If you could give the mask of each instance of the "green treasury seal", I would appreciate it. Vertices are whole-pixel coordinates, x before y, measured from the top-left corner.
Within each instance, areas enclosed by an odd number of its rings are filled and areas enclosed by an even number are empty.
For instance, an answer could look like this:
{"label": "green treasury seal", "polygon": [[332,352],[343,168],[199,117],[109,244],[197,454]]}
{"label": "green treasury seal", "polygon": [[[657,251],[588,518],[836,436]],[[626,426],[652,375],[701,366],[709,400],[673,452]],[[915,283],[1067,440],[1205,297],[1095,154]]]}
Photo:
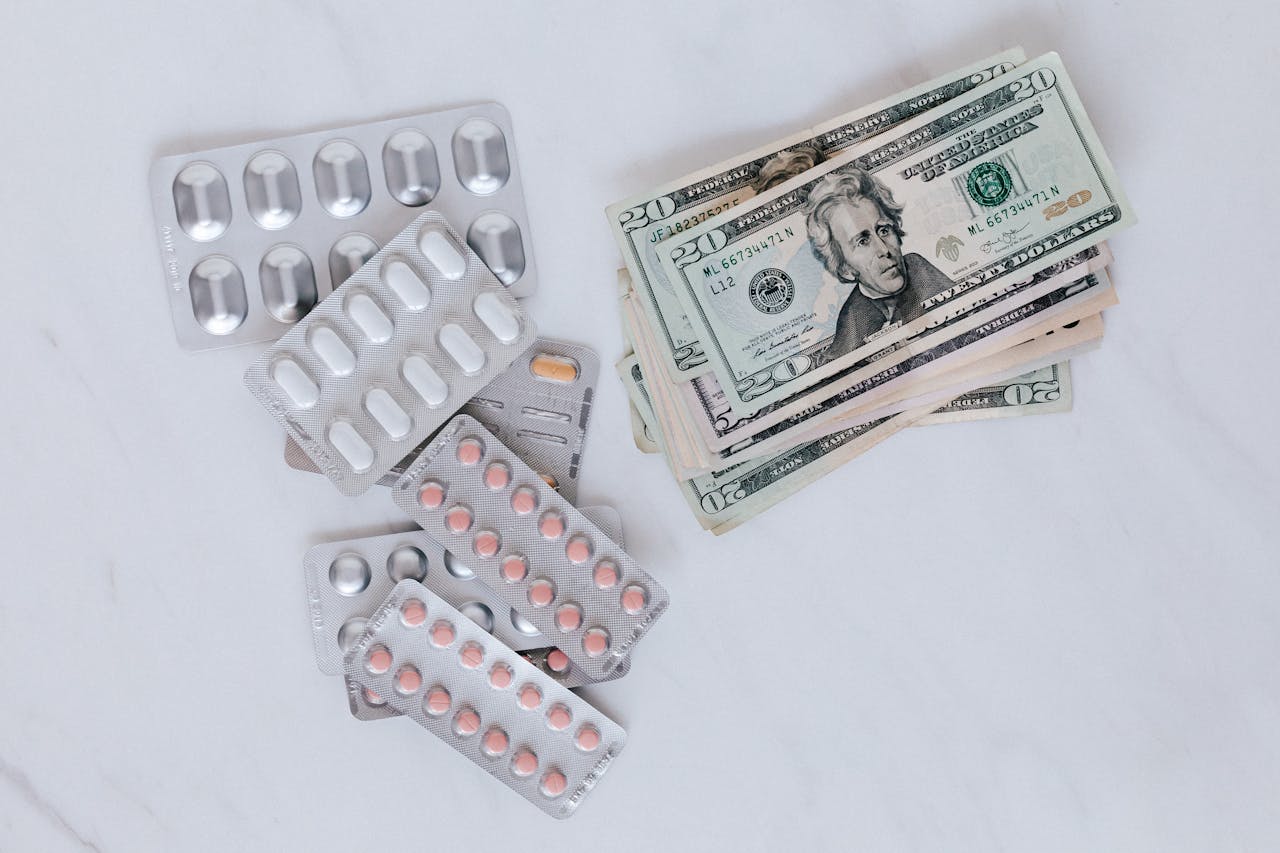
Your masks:
{"label": "green treasury seal", "polygon": [[967,178],[967,188],[974,201],[983,206],[992,207],[1003,203],[1010,195],[1013,185],[1008,171],[997,162],[987,162],[978,165],[969,172]]}

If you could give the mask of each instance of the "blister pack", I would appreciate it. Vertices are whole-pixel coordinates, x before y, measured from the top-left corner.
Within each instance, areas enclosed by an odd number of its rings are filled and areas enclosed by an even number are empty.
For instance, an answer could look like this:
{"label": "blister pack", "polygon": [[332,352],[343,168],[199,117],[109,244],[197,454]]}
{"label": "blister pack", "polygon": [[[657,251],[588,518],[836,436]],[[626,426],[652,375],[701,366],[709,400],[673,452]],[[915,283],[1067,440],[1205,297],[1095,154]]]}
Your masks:
{"label": "blister pack", "polygon": [[603,678],[622,662],[669,604],[668,594],[624,550],[564,498],[543,482],[529,466],[472,417],[459,414],[442,430],[392,487],[395,502],[428,533],[456,554],[464,554],[478,577],[567,654],[571,661],[592,678]]}
{"label": "blister pack", "polygon": [[[554,641],[512,609],[501,596],[477,579],[467,557],[457,558],[423,530],[322,543],[308,550],[303,561],[309,616],[317,665],[321,672],[333,676],[342,673],[343,657],[366,627],[367,618],[400,580],[415,579],[511,648],[520,651],[554,645]],[[583,508],[581,512],[620,541],[621,523],[617,511],[609,506]]]}
{"label": "blister pack", "polygon": [[420,215],[250,366],[245,375],[246,386],[336,487],[346,495],[360,495],[526,350],[536,336],[535,324],[438,212],[429,211]]}
{"label": "blister pack", "polygon": [[[535,343],[459,410],[477,419],[571,502],[576,502],[580,463],[599,374],[599,356],[589,347],[539,337]],[[285,461],[295,469],[318,473],[318,469],[292,438],[285,437]],[[377,482],[388,487],[428,445],[430,438],[408,454]]]}
{"label": "blister pack", "polygon": [[626,735],[623,729],[574,693],[501,644],[437,596],[431,595],[416,581],[402,581],[370,617],[368,627],[346,657],[346,678],[373,692],[552,817],[570,817],[624,747]]}
{"label": "blister pack", "polygon": [[515,297],[534,293],[537,277],[509,114],[499,103],[484,104],[159,158],[151,167],[150,186],[172,315],[179,341],[185,348],[197,350],[275,339],[366,262],[422,207],[438,211],[465,232],[466,240]]}

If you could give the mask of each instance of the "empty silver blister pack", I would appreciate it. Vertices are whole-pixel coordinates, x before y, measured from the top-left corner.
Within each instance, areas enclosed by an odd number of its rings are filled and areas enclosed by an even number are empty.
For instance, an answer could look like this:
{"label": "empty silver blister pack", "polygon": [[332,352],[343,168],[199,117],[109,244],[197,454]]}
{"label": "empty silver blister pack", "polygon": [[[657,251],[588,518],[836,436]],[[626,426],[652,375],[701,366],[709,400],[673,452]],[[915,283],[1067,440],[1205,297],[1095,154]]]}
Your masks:
{"label": "empty silver blister pack", "polygon": [[401,581],[371,616],[368,627],[345,658],[346,678],[386,699],[388,705],[416,721],[461,754],[554,818],[569,818],[625,746],[624,730],[580,697],[495,640],[458,611],[414,581]]}
{"label": "empty silver blister pack", "polygon": [[[308,610],[317,665],[322,673],[338,676],[343,670],[343,658],[365,628],[369,615],[398,582],[407,579],[417,580],[515,651],[552,646],[555,642],[518,614],[467,565],[468,557],[457,558],[423,530],[322,543],[308,550],[303,561]],[[621,542],[621,523],[617,512],[610,506],[583,508],[582,513]]]}
{"label": "empty silver blister pack", "polygon": [[429,211],[420,215],[250,366],[245,375],[246,386],[336,487],[346,495],[362,494],[525,350],[537,335],[532,321],[438,212]]}
{"label": "empty silver blister pack", "polygon": [[498,103],[483,104],[158,158],[150,170],[150,185],[166,282],[177,336],[185,348],[197,350],[275,339],[368,260],[423,207],[441,212],[465,234],[466,240],[514,296],[533,294],[537,280],[509,113]]}
{"label": "empty silver blister pack", "polygon": [[[599,356],[589,347],[540,337],[517,359],[470,400],[459,412],[475,417],[567,499],[576,502],[580,465],[599,373]],[[316,473],[320,472],[292,438],[285,438],[285,461],[293,468]],[[407,455],[377,482],[388,487],[426,447],[429,438]]]}
{"label": "empty silver blister pack", "polygon": [[396,504],[454,554],[464,555],[478,576],[569,656],[570,660],[592,678],[603,678],[621,663],[670,603],[666,591],[628,554],[473,418],[459,414],[443,429],[392,488]]}

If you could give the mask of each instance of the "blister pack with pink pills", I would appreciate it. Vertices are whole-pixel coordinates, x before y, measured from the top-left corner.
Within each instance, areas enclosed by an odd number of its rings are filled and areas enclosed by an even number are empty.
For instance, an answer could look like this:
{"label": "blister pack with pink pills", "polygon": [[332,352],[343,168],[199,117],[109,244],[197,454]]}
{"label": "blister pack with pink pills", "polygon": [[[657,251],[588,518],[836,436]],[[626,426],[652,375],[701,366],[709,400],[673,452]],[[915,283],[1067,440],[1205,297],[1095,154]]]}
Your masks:
{"label": "blister pack with pink pills", "polygon": [[591,705],[508,648],[414,580],[401,581],[370,618],[366,629],[345,658],[346,678],[369,691],[440,738],[445,743],[554,818],[569,818],[598,782],[625,745],[626,731]]}
{"label": "blister pack with pink pills", "polygon": [[[459,411],[476,418],[572,503],[576,500],[581,460],[599,373],[599,356],[589,347],[540,337],[504,371],[499,374]],[[285,461],[295,469],[319,473],[316,467],[292,438],[286,438]],[[424,449],[429,440],[414,449],[377,482],[389,487]]]}
{"label": "blister pack with pink pills", "polygon": [[534,293],[537,277],[509,113],[495,102],[159,158],[151,168],[150,185],[167,288],[177,337],[185,348],[199,350],[275,339],[360,267],[423,207],[441,212],[465,234],[467,242],[515,297]]}
{"label": "blister pack with pink pills", "polygon": [[601,680],[622,662],[670,603],[666,592],[635,560],[472,417],[460,414],[448,423],[392,487],[395,503],[451,552],[465,557],[480,579],[498,592],[513,609],[549,638],[589,677]]}
{"label": "blister pack with pink pills", "polygon": [[[517,613],[468,566],[469,558],[456,556],[422,530],[322,543],[308,550],[303,561],[309,617],[317,666],[323,674],[338,675],[343,671],[343,658],[364,629],[369,616],[399,581],[415,579],[516,652],[555,645],[553,640]],[[582,513],[616,540],[621,542],[621,520],[612,506],[582,508]],[[563,678],[571,675],[573,667],[565,661],[556,675]]]}
{"label": "blister pack with pink pills", "polygon": [[361,495],[526,350],[537,335],[532,320],[438,212],[423,212],[250,366],[245,375],[245,385],[335,486],[346,495]]}

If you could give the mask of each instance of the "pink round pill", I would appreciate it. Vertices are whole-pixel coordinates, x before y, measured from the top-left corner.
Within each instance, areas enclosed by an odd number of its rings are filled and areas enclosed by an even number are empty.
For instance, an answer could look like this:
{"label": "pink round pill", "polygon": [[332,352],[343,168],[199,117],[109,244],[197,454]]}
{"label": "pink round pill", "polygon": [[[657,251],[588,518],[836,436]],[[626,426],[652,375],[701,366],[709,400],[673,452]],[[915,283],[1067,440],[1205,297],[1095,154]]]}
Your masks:
{"label": "pink round pill", "polygon": [[572,713],[565,705],[559,704],[555,704],[548,711],[546,717],[546,721],[549,728],[556,731],[563,731],[571,724],[572,718]]}
{"label": "pink round pill", "polygon": [[518,705],[525,710],[532,710],[537,708],[541,704],[543,697],[539,688],[532,684],[526,684],[519,689],[518,696]]}
{"label": "pink round pill", "polygon": [[457,459],[461,464],[469,466],[477,464],[480,460],[483,454],[483,446],[480,441],[474,438],[466,438],[459,442],[457,449]]}
{"label": "pink round pill", "polygon": [[473,735],[478,731],[480,724],[480,719],[478,714],[469,707],[458,712],[455,716],[452,726],[454,732],[460,736],[467,737]]}
{"label": "pink round pill", "polygon": [[548,653],[546,660],[547,666],[554,672],[558,674],[567,671],[569,664],[569,658],[562,650],[555,648]]}
{"label": "pink round pill", "polygon": [[553,798],[562,795],[567,787],[567,780],[563,773],[557,770],[552,770],[544,774],[540,783],[540,790],[546,797]]}
{"label": "pink round pill", "polygon": [[384,646],[379,645],[372,648],[369,652],[366,659],[366,669],[373,674],[380,674],[385,673],[389,670],[392,663],[392,656],[389,650]]}
{"label": "pink round pill", "polygon": [[639,613],[646,607],[648,602],[647,593],[643,587],[634,584],[626,587],[623,592],[620,599],[621,605],[625,612],[631,615],[635,615]]}
{"label": "pink round pill", "polygon": [[511,499],[511,506],[514,512],[521,515],[525,515],[531,513],[537,506],[537,494],[533,489],[526,487],[521,487],[514,492]]}
{"label": "pink round pill", "polygon": [[582,646],[587,655],[594,658],[599,657],[607,652],[610,644],[609,633],[604,628],[595,627],[586,631],[583,637]]}
{"label": "pink round pill", "polygon": [[539,531],[544,538],[553,539],[560,537],[564,532],[564,522],[562,517],[559,512],[553,510],[546,513],[542,516],[539,522]]}
{"label": "pink round pill", "polygon": [[445,493],[443,486],[439,482],[433,481],[427,481],[421,486],[418,497],[420,505],[428,509],[438,509],[442,504],[444,499]]}
{"label": "pink round pill", "polygon": [[449,530],[455,533],[462,533],[467,531],[471,526],[473,518],[471,511],[466,506],[456,505],[449,510],[446,515],[446,524]]}
{"label": "pink round pill", "polygon": [[581,564],[590,559],[592,552],[592,546],[590,540],[582,536],[574,536],[568,542],[565,549],[567,558],[572,562],[576,564]]}
{"label": "pink round pill", "polygon": [[430,636],[432,644],[438,647],[443,648],[449,646],[455,640],[455,632],[453,626],[449,621],[441,620],[434,623],[430,630]]}
{"label": "pink round pill", "polygon": [[480,644],[473,641],[470,641],[463,644],[459,651],[459,659],[462,666],[469,669],[475,669],[479,667],[483,661],[484,653],[483,649]]}
{"label": "pink round pill", "polygon": [[442,687],[437,686],[430,689],[427,694],[424,704],[424,708],[427,713],[432,716],[440,716],[447,712],[451,705],[451,697],[448,691]]}
{"label": "pink round pill", "polygon": [[499,549],[500,545],[500,540],[498,535],[492,531],[484,530],[476,533],[473,542],[473,549],[477,555],[483,558],[493,557]]}
{"label": "pink round pill", "polygon": [[489,685],[495,689],[505,689],[512,683],[513,677],[512,669],[504,663],[497,663],[489,670]]}
{"label": "pink round pill", "polygon": [[511,762],[511,768],[513,773],[518,776],[525,777],[532,775],[538,769],[538,761],[535,753],[526,748],[520,748],[514,755]]}
{"label": "pink round pill", "polygon": [[503,579],[511,583],[521,582],[527,575],[528,569],[527,562],[522,555],[512,554],[504,558],[501,565],[500,570]]}
{"label": "pink round pill", "polygon": [[557,609],[555,619],[558,628],[563,632],[571,632],[577,629],[581,624],[583,615],[581,608],[574,604],[567,603],[562,605]]}
{"label": "pink round pill", "polygon": [[544,607],[550,605],[553,601],[555,597],[555,588],[551,581],[544,578],[540,578],[531,583],[528,593],[528,599],[531,604],[536,607]]}
{"label": "pink round pill", "polygon": [[588,752],[595,750],[599,746],[601,738],[598,730],[593,726],[589,724],[584,724],[577,732],[575,738],[575,744],[580,750]]}
{"label": "pink round pill", "polygon": [[483,737],[482,742],[482,749],[487,755],[496,757],[505,753],[509,745],[509,740],[504,730],[495,726],[488,730]]}
{"label": "pink round pill", "polygon": [[427,611],[425,605],[420,601],[416,599],[409,599],[401,606],[401,620],[404,625],[408,627],[418,627],[422,625],[427,617]]}
{"label": "pink round pill", "polygon": [[611,588],[617,584],[618,580],[618,572],[616,564],[609,560],[601,560],[596,566],[593,573],[593,580],[596,586],[601,589],[606,589]]}
{"label": "pink round pill", "polygon": [[510,470],[504,463],[494,462],[487,466],[484,477],[485,483],[489,489],[497,491],[506,488],[510,481]]}
{"label": "pink round pill", "polygon": [[417,669],[411,666],[405,666],[396,674],[396,687],[397,691],[404,695],[410,695],[416,692],[421,687],[422,679],[420,674]]}

